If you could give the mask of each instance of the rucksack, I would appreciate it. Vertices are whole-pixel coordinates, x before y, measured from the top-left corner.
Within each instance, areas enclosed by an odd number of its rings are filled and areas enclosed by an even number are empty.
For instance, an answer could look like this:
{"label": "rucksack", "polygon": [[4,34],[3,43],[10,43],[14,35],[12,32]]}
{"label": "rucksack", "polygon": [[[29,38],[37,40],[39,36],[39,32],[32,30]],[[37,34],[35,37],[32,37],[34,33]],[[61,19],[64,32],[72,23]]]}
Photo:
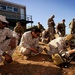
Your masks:
{"label": "rucksack", "polygon": [[73,54],[69,57],[68,58],[60,56],[62,55],[58,53],[57,53],[53,55],[52,54],[53,63],[58,66],[63,65],[64,67],[67,66],[68,66],[68,65],[72,60],[74,58],[75,54]]}
{"label": "rucksack", "polygon": [[64,61],[61,56],[57,53],[53,55],[52,56],[53,63],[56,65],[59,65],[63,63]]}

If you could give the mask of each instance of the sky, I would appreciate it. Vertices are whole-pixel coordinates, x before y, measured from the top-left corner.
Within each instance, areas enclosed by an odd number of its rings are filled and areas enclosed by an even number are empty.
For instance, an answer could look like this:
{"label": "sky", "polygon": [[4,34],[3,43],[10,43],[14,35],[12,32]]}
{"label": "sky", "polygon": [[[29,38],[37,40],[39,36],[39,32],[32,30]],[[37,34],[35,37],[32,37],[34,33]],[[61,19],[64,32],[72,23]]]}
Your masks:
{"label": "sky", "polygon": [[66,34],[69,34],[70,32],[69,24],[72,20],[72,18],[75,18],[75,8],[74,10],[75,4],[75,0],[5,0],[8,1],[13,2],[19,4],[27,6],[26,7],[26,14],[28,15],[32,15],[32,19],[34,23],[31,25],[37,25],[38,22],[40,22],[44,27],[46,30],[48,27],[47,23],[48,19],[49,18],[51,17],[49,16],[55,15],[55,16],[54,20],[56,25],[61,22],[62,22],[62,19],[65,19],[67,21],[65,22],[66,28]]}

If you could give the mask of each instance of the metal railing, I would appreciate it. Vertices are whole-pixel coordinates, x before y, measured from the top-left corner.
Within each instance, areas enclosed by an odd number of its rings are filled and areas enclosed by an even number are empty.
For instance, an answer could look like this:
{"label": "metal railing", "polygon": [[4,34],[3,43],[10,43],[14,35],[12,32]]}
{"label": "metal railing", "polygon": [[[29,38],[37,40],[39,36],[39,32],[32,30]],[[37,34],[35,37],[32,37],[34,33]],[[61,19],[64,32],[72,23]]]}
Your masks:
{"label": "metal railing", "polygon": [[28,21],[32,21],[32,15],[26,15],[26,20]]}

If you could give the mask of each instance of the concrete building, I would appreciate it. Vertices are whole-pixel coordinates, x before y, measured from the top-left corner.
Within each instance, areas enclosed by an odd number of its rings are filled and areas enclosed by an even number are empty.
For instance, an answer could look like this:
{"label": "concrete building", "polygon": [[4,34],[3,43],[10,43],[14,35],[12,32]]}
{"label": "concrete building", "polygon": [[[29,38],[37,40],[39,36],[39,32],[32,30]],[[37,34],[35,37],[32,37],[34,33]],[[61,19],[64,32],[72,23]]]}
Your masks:
{"label": "concrete building", "polygon": [[26,15],[26,6],[14,3],[3,0],[0,0],[0,15],[2,15],[6,16],[6,17],[9,22],[9,26],[8,24],[9,28],[13,29],[16,24],[16,22],[20,21],[25,31],[26,27],[26,24],[31,23],[32,26],[33,21],[32,20],[32,16],[30,15]]}

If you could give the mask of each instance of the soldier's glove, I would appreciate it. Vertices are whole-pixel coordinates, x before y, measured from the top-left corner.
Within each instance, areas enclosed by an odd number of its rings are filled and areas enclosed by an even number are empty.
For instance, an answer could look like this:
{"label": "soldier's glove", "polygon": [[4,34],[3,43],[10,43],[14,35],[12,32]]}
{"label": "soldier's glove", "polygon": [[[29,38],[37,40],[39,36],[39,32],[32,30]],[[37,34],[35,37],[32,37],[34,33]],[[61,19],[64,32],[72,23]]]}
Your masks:
{"label": "soldier's glove", "polygon": [[4,52],[3,55],[5,57],[5,61],[8,63],[11,63],[12,61],[12,57],[8,54]]}

